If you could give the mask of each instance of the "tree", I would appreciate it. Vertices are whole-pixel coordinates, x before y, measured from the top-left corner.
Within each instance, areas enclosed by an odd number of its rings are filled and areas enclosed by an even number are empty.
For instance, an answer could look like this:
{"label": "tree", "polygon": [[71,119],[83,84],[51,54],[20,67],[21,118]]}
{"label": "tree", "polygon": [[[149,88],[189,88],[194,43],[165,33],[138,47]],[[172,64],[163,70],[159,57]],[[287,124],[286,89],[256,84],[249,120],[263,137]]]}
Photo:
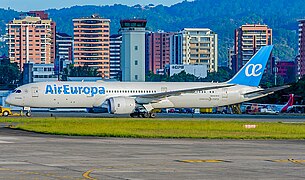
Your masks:
{"label": "tree", "polygon": [[97,68],[93,67],[86,66],[88,65],[73,67],[75,66],[71,65],[67,67],[69,69],[65,69],[64,72],[66,74],[69,76],[74,77],[95,77],[99,76],[99,74],[97,70]]}
{"label": "tree", "polygon": [[219,67],[218,70],[218,72],[214,72],[208,73],[207,77],[203,79],[202,80],[202,81],[207,82],[224,82],[230,79],[234,75],[232,70],[226,67]]}
{"label": "tree", "polygon": [[20,77],[20,72],[18,66],[15,64],[3,64],[5,65],[0,65],[0,89],[14,89],[19,81]]}

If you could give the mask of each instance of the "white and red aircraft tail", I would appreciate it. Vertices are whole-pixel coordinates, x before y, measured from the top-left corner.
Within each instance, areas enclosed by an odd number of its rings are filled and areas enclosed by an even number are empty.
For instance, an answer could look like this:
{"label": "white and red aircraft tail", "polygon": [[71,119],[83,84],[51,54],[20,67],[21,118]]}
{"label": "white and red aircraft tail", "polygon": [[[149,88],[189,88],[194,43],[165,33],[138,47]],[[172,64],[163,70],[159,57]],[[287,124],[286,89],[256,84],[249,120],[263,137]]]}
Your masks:
{"label": "white and red aircraft tail", "polygon": [[289,99],[287,103],[281,108],[280,112],[287,112],[288,109],[293,106],[294,100],[294,94],[289,94]]}

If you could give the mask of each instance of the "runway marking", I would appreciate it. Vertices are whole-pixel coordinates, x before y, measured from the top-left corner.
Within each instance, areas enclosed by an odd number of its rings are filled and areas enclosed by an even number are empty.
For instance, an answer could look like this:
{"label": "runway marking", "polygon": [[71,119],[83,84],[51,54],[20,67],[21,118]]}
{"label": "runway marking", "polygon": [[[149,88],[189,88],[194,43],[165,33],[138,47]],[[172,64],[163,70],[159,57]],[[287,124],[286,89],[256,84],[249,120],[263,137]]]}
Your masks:
{"label": "runway marking", "polygon": [[83,172],[83,177],[90,180],[97,180],[97,179],[90,177],[90,173],[93,172],[94,169],[90,169],[92,170],[89,170],[84,173]]}
{"label": "runway marking", "polygon": [[272,162],[287,163],[291,163],[305,165],[304,162],[305,164],[305,160],[290,159],[284,159],[282,160],[265,160],[268,161]]}
{"label": "runway marking", "polygon": [[17,140],[17,138],[13,137],[11,137],[7,136],[9,137],[3,136],[5,137],[0,137],[0,144],[8,144],[13,143],[15,143],[10,141],[12,140]]}
{"label": "runway marking", "polygon": [[9,144],[14,142],[4,141],[0,140],[0,144]]}
{"label": "runway marking", "polygon": [[212,159],[202,160],[198,159],[195,159],[191,160],[177,160],[178,162],[191,163],[216,163],[225,162],[229,162],[231,161],[219,160]]}

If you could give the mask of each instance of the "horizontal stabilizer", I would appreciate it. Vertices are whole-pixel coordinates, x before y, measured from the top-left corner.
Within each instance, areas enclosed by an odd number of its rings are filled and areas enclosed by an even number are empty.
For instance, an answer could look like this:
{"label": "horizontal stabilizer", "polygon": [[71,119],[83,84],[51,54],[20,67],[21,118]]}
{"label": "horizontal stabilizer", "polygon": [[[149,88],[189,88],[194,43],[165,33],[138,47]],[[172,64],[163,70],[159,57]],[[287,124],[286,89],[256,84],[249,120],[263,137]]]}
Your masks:
{"label": "horizontal stabilizer", "polygon": [[244,95],[245,98],[256,98],[261,97],[274,93],[274,92],[282,90],[290,87],[290,85],[286,85],[282,86],[276,87],[264,89],[252,92],[249,92],[245,94]]}

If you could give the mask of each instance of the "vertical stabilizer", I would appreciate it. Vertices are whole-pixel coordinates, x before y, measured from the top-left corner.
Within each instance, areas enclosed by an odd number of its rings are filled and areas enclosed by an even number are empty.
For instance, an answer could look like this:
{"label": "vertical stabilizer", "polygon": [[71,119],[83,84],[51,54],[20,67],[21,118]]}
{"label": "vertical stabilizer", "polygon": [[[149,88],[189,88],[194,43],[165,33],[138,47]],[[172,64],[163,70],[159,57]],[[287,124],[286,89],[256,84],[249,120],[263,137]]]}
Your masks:
{"label": "vertical stabilizer", "polygon": [[294,94],[289,94],[289,100],[288,101],[281,110],[281,112],[287,112],[288,108],[292,106],[294,102]]}
{"label": "vertical stabilizer", "polygon": [[260,82],[272,50],[273,46],[274,45],[269,45],[271,46],[265,46],[261,47],[259,51],[257,51],[255,55],[243,66],[233,78],[226,82],[228,83],[244,85],[251,86],[258,86]]}

